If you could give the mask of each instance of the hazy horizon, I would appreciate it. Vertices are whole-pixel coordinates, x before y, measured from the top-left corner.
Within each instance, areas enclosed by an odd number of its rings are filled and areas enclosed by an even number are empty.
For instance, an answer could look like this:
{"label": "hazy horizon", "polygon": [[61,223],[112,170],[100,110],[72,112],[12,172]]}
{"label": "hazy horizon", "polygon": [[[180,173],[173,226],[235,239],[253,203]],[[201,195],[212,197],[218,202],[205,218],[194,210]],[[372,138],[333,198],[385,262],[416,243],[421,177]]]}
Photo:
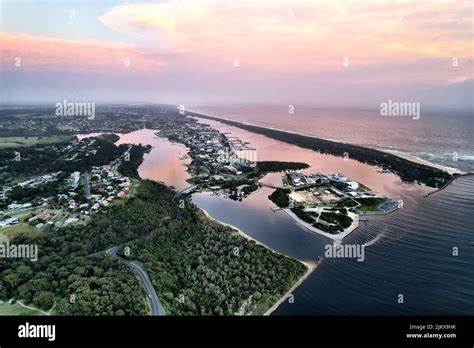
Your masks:
{"label": "hazy horizon", "polygon": [[472,35],[472,3],[436,1],[422,2],[389,1],[367,2],[347,1],[340,3],[323,0],[313,2],[280,0],[269,2],[247,1],[163,1],[151,3],[112,1],[99,2],[70,2],[44,1],[39,8],[34,1],[7,1],[1,0],[0,67],[2,103],[40,103],[66,100],[102,103],[157,103],[190,105],[215,103],[228,104],[292,104],[376,109],[380,103],[389,99],[400,101],[419,102],[423,107],[461,109],[472,109],[473,80]]}

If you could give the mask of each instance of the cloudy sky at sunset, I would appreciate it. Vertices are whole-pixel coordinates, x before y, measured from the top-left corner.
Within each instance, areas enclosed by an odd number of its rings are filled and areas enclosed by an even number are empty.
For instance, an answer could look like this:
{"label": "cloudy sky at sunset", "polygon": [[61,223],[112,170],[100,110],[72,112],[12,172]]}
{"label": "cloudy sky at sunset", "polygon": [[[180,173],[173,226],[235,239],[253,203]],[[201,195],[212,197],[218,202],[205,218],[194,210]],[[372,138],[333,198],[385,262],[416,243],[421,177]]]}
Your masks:
{"label": "cloudy sky at sunset", "polygon": [[215,103],[278,103],[349,106],[379,104],[380,100],[397,99],[455,106],[468,102],[472,89],[473,67],[473,1],[351,1],[319,0],[228,1],[224,0],[139,2],[99,1],[77,1],[0,1],[0,90],[3,102],[46,102],[66,99],[71,100],[174,103],[178,104]]}

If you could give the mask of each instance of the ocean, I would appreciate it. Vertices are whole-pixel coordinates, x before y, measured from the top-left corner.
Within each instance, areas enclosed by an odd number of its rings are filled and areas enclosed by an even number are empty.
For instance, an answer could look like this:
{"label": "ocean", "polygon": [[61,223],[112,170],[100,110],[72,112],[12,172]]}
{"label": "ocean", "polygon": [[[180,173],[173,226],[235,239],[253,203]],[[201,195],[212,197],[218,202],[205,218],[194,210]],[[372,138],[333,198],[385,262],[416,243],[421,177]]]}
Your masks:
{"label": "ocean", "polygon": [[444,111],[425,111],[421,107],[419,120],[412,117],[395,117],[381,116],[379,111],[361,110],[333,110],[294,105],[294,113],[290,113],[289,105],[259,105],[205,106],[201,105],[189,107],[192,111],[218,117],[228,118],[237,121],[294,132],[326,139],[356,144],[386,151],[400,152],[416,156],[428,161],[465,172],[474,172],[474,112]]}
{"label": "ocean", "polygon": [[[214,121],[202,119],[200,122],[210,123],[222,132],[229,132],[257,148],[260,160],[291,160],[307,162],[312,166],[307,171],[320,171],[325,173],[342,172],[393,199],[403,199],[405,207],[385,216],[371,216],[366,224],[362,224],[344,240],[344,244],[366,245],[364,261],[360,262],[355,259],[326,258],[318,268],[293,292],[293,302],[283,302],[271,315],[423,315],[474,314],[474,230],[474,175],[458,178],[445,189],[427,197],[423,196],[432,190],[422,186],[404,183],[392,173],[380,173],[370,166],[353,160],[344,161],[338,157],[320,154]],[[234,201],[219,195],[208,193],[194,193],[192,199],[197,206],[205,210],[214,218],[225,223],[234,225],[256,240],[281,253],[305,261],[313,261],[324,254],[324,247],[333,241],[308,231],[294,223],[285,213],[272,211],[273,204],[266,198],[273,190],[264,188],[240,202]],[[186,186],[187,173],[184,160],[178,158],[186,151],[181,145],[173,144],[164,139],[155,137],[153,130],[143,129],[122,136],[120,143],[140,142],[153,145],[152,151],[145,155],[143,164],[139,168],[140,176],[178,187]],[[269,174],[261,181],[277,183],[281,179],[278,174]]]}
{"label": "ocean", "polygon": [[357,232],[348,237],[345,243],[363,243],[376,239],[374,244],[365,247],[365,262],[359,262],[354,259],[325,259],[319,268],[294,291],[294,303],[285,302],[272,314],[277,315],[452,315],[474,315],[474,214],[474,176],[466,176],[456,180],[444,190],[425,198],[420,197],[415,199],[415,204],[379,219],[371,219],[368,225],[359,227]]}

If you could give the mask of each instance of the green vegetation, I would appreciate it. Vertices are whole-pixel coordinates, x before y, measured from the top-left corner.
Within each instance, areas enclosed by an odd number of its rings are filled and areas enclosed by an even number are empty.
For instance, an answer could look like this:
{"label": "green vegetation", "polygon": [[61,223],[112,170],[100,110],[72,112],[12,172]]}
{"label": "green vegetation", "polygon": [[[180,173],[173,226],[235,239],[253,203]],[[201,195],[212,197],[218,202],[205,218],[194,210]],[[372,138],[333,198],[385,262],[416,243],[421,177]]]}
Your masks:
{"label": "green vegetation", "polygon": [[144,262],[150,274],[156,290],[168,313],[172,315],[211,315],[262,314],[304,274],[305,268],[301,263],[277,254],[240,236],[231,229],[209,220],[191,208],[183,214],[183,218],[177,223],[171,223],[160,233],[154,234],[150,240],[138,242],[133,248],[141,251],[136,255],[131,255]]}
{"label": "green vegetation", "polygon": [[386,200],[382,198],[364,198],[362,199],[356,199],[361,205],[358,210],[365,211],[377,210],[378,206],[379,206]]}
{"label": "green vegetation", "polygon": [[[34,176],[53,172],[62,171],[63,175],[59,179],[64,178],[70,173],[77,171],[83,172],[89,169],[93,166],[101,166],[109,163],[122,154],[128,149],[128,145],[123,144],[117,147],[112,142],[101,139],[95,138],[95,142],[91,145],[89,150],[78,150],[82,147],[85,147],[89,140],[86,140],[76,143],[69,142],[45,145],[39,145],[28,147],[14,149],[21,154],[21,161],[12,161],[15,156],[14,151],[10,150],[0,150],[0,167],[4,167],[0,176],[0,185],[10,181],[14,178],[19,178],[24,177],[26,172],[30,176]],[[74,160],[70,159],[74,156]]]}
{"label": "green vegetation", "polygon": [[312,223],[314,227],[319,229],[325,232],[333,234],[339,234],[341,231],[339,227],[334,225],[327,225],[323,223],[319,222]]}
{"label": "green vegetation", "polygon": [[321,212],[320,219],[332,225],[327,225],[320,222],[313,223],[313,226],[327,232],[332,233],[336,233],[343,232],[343,230],[347,228],[352,224],[352,220],[347,214],[347,210],[344,209],[338,213],[334,212]]}
{"label": "green vegetation", "polygon": [[[259,186],[255,181],[246,181],[242,186],[240,192],[244,194],[245,196],[249,194],[258,190]],[[241,185],[233,187],[232,187],[229,194],[229,198],[235,200],[242,200],[242,197],[238,195],[238,187]],[[224,182],[223,187],[227,185],[227,182]]]}
{"label": "green vegetation", "polygon": [[289,195],[291,191],[289,189],[285,189],[277,188],[272,194],[267,197],[280,208],[284,208],[288,207],[289,203],[289,199],[288,195]]}
{"label": "green vegetation", "polygon": [[131,178],[137,178],[139,177],[137,169],[143,161],[143,157],[144,153],[149,152],[151,148],[150,144],[144,147],[140,145],[138,146],[135,145],[131,147],[129,154],[130,154],[129,161],[122,161],[119,166],[118,170],[121,175],[127,176]]}
{"label": "green vegetation", "polygon": [[[304,274],[306,267],[299,262],[278,254],[238,235],[234,230],[209,220],[189,200],[182,209],[172,200],[173,192],[161,184],[136,178],[133,189],[134,195],[120,204],[115,204],[91,218],[88,224],[57,228],[49,225],[39,234],[19,233],[12,236],[11,244],[38,244],[39,257],[36,263],[26,259],[0,259],[0,278],[2,282],[0,289],[0,300],[17,299],[44,310],[48,310],[54,305],[54,314],[65,315],[145,315],[148,310],[143,288],[129,267],[118,258],[105,255],[105,250],[115,245],[129,246],[132,253],[130,257],[144,262],[159,297],[169,314],[182,315],[207,315],[262,314]],[[118,170],[136,177],[136,170],[147,148],[136,146],[130,150],[130,161],[124,162]],[[116,155],[122,155],[124,148],[113,148],[110,142],[98,139],[99,143]],[[98,150],[99,155],[92,163],[109,160]],[[71,163],[71,168],[78,168],[82,163],[79,158],[79,164]],[[44,158],[51,156],[45,151]]]}
{"label": "green vegetation", "polygon": [[[131,271],[118,259],[105,256],[103,251],[112,245],[127,245],[131,247],[133,257],[145,263],[158,294],[170,314],[234,314],[241,310],[249,314],[262,303],[284,294],[305,271],[305,267],[300,263],[275,253],[238,235],[231,229],[205,219],[191,203],[184,209],[179,220],[173,218],[175,209],[179,209],[172,201],[172,193],[165,186],[149,181],[143,181],[137,191],[136,197],[130,198],[125,204],[115,206],[93,219],[86,225],[51,230],[37,237],[23,235],[14,239],[11,243],[38,244],[40,256],[37,262],[32,263],[28,260],[0,260],[1,277],[5,284],[0,290],[0,299],[18,298],[46,310],[56,301],[58,314],[89,315],[145,314],[145,304],[141,287]],[[76,295],[76,302],[71,304],[68,298],[72,295]],[[250,304],[242,307],[246,300]]]}
{"label": "green vegetation", "polygon": [[0,316],[30,316],[41,315],[43,314],[39,312],[32,309],[29,309],[22,306],[18,303],[14,303],[10,304],[7,302],[2,302],[4,303],[0,303]]}
{"label": "green vegetation", "polygon": [[357,206],[357,204],[353,199],[349,198],[344,198],[343,200],[339,201],[336,205],[336,207],[341,208],[351,208]]}
{"label": "green vegetation", "polygon": [[309,168],[308,164],[300,162],[293,162],[273,161],[258,161],[257,164],[257,168],[259,175],[260,175],[272,172],[279,172],[289,170],[294,171],[296,170]]}
{"label": "green vegetation", "polygon": [[297,217],[306,222],[312,224],[314,221],[314,217],[315,217],[312,213],[316,214],[316,218],[317,217],[317,213],[313,212],[306,212],[303,207],[295,207],[290,210],[297,216]]}
{"label": "green vegetation", "polygon": [[355,160],[384,168],[392,171],[399,175],[402,180],[409,182],[417,181],[432,187],[441,187],[453,177],[450,174],[439,169],[409,161],[400,157],[374,149],[364,147],[356,145],[331,141],[267,128],[239,123],[234,121],[226,120],[210,116],[197,114],[193,116],[215,120],[255,133],[264,135],[274,139],[323,153],[338,156],[342,156],[346,152],[350,154],[350,158]]}
{"label": "green vegetation", "polygon": [[[15,186],[8,194],[8,198],[19,203],[25,203],[33,201],[36,197],[57,195],[60,191],[60,187],[57,182],[47,182],[49,183],[40,184],[35,187],[25,187]],[[60,179],[60,184],[62,181]]]}
{"label": "green vegetation", "polygon": [[0,149],[14,148],[21,147],[27,147],[37,145],[49,144],[56,143],[60,143],[68,141],[74,139],[70,136],[44,136],[46,137],[38,136],[33,137],[0,137]]}
{"label": "green vegetation", "polygon": [[110,142],[114,143],[120,139],[120,136],[116,135],[118,134],[109,133],[105,133],[107,134],[102,134],[98,136],[97,137],[97,138]]}
{"label": "green vegetation", "polygon": [[[154,195],[152,204],[139,198],[132,198],[125,204],[115,206],[98,216],[85,226],[76,226],[59,229],[52,229],[37,237],[20,236],[10,242],[18,244],[37,244],[40,258],[34,264],[28,260],[14,259],[0,259],[0,278],[4,280],[4,285],[0,290],[0,299],[18,298],[43,309],[49,309],[51,302],[57,301],[56,309],[58,314],[87,315],[120,315],[145,314],[146,310],[143,291],[141,285],[127,266],[118,259],[104,256],[104,251],[112,245],[124,243],[149,234],[172,214],[172,210],[169,204],[172,194],[165,188],[160,186],[148,194]],[[69,301],[71,294],[76,296],[75,304]],[[142,188],[139,195],[148,190],[148,186]]]}
{"label": "green vegetation", "polygon": [[20,223],[18,224],[0,229],[0,235],[4,235],[6,239],[10,240],[18,236],[26,234],[31,235],[33,235],[41,233],[39,230],[33,227],[26,223]]}

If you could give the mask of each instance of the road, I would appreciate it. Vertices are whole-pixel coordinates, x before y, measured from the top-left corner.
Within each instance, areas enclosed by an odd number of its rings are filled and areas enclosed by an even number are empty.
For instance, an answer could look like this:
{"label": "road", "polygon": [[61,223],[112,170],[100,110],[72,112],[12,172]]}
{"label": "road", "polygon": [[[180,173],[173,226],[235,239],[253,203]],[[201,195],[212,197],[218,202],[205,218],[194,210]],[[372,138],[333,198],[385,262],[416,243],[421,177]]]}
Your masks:
{"label": "road", "polygon": [[[176,191],[172,198],[172,201],[174,201],[182,195],[190,192],[194,189],[198,187],[197,185],[191,185],[191,186],[184,188],[180,190]],[[179,207],[179,203],[178,205],[175,204],[174,206],[176,210],[176,219],[178,219],[178,221],[181,217],[181,208]]]}
{"label": "road", "polygon": [[[147,299],[150,305],[151,311],[151,316],[162,316],[166,315],[165,309],[160,302],[157,296],[154,288],[144,266],[141,262],[134,260],[130,261],[124,260],[127,265],[132,268],[132,269],[139,279],[145,289]],[[105,254],[111,256],[116,256],[119,251],[121,250],[122,246],[113,246],[105,251]]]}
{"label": "road", "polygon": [[118,252],[119,250],[120,252],[121,247],[119,246],[114,246],[110,248],[105,251],[105,254],[109,256],[116,256]]}
{"label": "road", "polygon": [[165,310],[159,300],[157,296],[154,288],[149,278],[145,268],[143,264],[138,261],[135,260],[131,261],[125,261],[134,271],[138,276],[144,287],[147,294],[147,298],[150,304],[151,310],[151,316],[162,316],[166,315]]}
{"label": "road", "polygon": [[173,195],[173,200],[180,197],[182,194],[186,194],[190,192],[194,189],[198,187],[198,185],[192,185],[185,188],[179,190],[175,192],[174,197]]}

